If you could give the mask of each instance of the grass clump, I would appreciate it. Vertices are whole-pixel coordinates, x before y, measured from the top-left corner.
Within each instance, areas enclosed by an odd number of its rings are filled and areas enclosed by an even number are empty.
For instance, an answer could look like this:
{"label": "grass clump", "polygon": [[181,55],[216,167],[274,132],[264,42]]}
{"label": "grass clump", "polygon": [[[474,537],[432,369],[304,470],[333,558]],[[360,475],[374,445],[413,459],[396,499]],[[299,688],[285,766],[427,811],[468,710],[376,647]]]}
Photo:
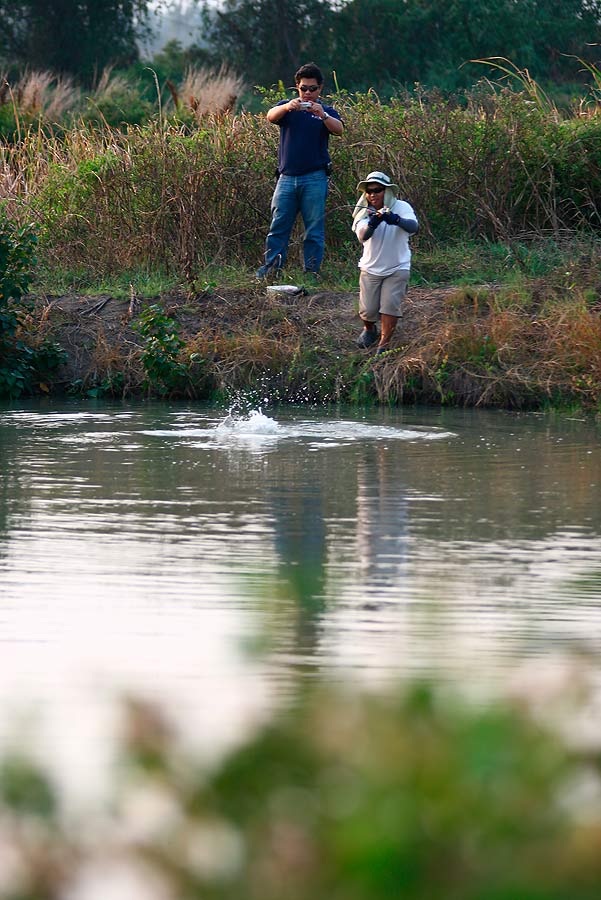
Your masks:
{"label": "grass clump", "polygon": [[587,409],[601,408],[601,369],[599,364],[601,347],[601,293],[593,301],[591,295],[557,290],[544,281],[522,285],[519,296],[514,290],[449,290],[442,312],[439,307],[402,348],[385,356],[381,366],[376,366],[376,386],[379,399],[384,402],[417,401],[470,406],[492,406],[510,408],[534,408],[550,403],[575,403]]}

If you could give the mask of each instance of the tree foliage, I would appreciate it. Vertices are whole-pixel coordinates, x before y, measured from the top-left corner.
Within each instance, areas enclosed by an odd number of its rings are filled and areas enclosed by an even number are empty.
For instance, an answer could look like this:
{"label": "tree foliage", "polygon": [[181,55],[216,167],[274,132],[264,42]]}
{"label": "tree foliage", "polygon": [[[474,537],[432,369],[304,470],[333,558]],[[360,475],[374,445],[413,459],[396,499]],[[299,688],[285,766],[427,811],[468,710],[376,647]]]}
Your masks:
{"label": "tree foliage", "polygon": [[48,69],[54,72],[74,75],[89,82],[109,64],[123,65],[134,61],[138,55],[136,36],[147,28],[149,0],[4,0],[0,5],[0,55],[6,64],[24,64],[33,69]]}
{"label": "tree foliage", "polygon": [[301,7],[290,0],[225,0],[216,12],[206,12],[205,31],[210,54],[214,63],[225,61],[236,66],[248,78],[258,84],[267,85],[282,81],[286,85],[293,84],[293,74],[300,65],[310,59],[326,58],[329,53],[331,41],[331,30],[335,21],[335,13],[327,0],[306,0]]}
{"label": "tree foliage", "polygon": [[[306,0],[301,6],[291,0],[220,0],[218,4],[193,0],[202,8],[196,43],[180,51],[179,70],[190,64],[233,67],[251,84],[267,86],[281,82],[291,86],[294,71],[303,63],[315,59],[326,74],[335,71],[338,85],[350,91],[373,89],[392,94],[399,85],[421,84],[451,90],[469,86],[483,74],[483,68],[468,64],[470,60],[504,56],[539,81],[573,81],[581,79],[579,59],[597,63],[601,34],[601,0],[500,0],[495,4],[482,0]],[[150,0],[0,0],[0,65],[69,74],[89,84],[108,65],[127,67],[139,58],[138,38],[151,34],[151,13],[170,7],[167,0],[158,5]],[[157,63],[174,63],[173,45],[169,54],[157,57]],[[190,18],[191,29],[198,18]]]}
{"label": "tree foliage", "polygon": [[380,0],[343,0],[337,3],[309,0],[301,8],[287,0],[226,0],[217,12],[210,14],[204,30],[214,62],[229,62],[258,84],[289,83],[294,70],[309,59],[314,59],[327,71],[335,70],[340,85],[350,90],[380,89],[395,84],[411,85],[416,82],[451,89],[467,86],[482,74],[477,67],[463,65],[471,60],[499,56],[511,59],[521,69],[527,68],[535,79],[567,80],[577,77],[579,67],[575,57],[594,60],[594,44],[601,42],[601,0],[500,0],[495,5],[485,0]]}

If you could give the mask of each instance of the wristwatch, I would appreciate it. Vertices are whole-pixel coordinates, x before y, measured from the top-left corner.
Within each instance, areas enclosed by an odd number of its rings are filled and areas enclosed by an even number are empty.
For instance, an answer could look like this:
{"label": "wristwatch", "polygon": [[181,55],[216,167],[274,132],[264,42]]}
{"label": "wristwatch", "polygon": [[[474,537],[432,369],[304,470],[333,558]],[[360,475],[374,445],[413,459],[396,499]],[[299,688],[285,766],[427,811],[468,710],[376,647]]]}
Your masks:
{"label": "wristwatch", "polygon": [[325,114],[322,118],[322,121],[325,122],[325,120],[329,118],[330,116],[326,111]]}

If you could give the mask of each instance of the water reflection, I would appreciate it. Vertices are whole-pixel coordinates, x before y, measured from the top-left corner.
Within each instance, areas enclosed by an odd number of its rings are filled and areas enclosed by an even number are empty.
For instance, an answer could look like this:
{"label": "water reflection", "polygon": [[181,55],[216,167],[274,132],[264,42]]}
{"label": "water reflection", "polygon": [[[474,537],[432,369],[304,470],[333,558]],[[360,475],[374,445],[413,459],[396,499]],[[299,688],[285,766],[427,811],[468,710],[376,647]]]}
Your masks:
{"label": "water reflection", "polygon": [[[51,404],[0,410],[0,646],[4,668],[0,700],[28,691],[42,702],[73,690],[65,709],[81,701],[75,694],[87,684],[98,703],[97,684],[126,683],[167,698],[206,730],[232,732],[317,672],[385,678],[405,673],[440,671],[445,677],[501,683],[521,662],[576,648],[597,655],[601,647],[601,456],[598,424],[533,415],[447,410],[384,410],[353,414],[343,410],[282,409],[245,421],[227,421],[224,413],[175,405]],[[240,650],[260,643],[265,655],[255,657]]]}
{"label": "water reflection", "polygon": [[317,648],[320,620],[326,608],[325,588],[326,574],[326,530],[324,518],[323,499],[320,486],[312,485],[308,490],[300,491],[294,484],[284,483],[278,491],[274,490],[265,497],[273,518],[274,546],[279,562],[279,578],[285,586],[285,594],[296,607],[296,626],[292,642],[300,653],[306,656],[314,654]]}
{"label": "water reflection", "polygon": [[357,468],[357,538],[356,542],[359,566],[359,576],[364,583],[367,591],[377,596],[378,587],[397,582],[406,574],[408,547],[408,512],[407,489],[404,482],[403,473],[398,471],[397,461],[386,446],[378,445],[366,447],[363,458],[359,460]]}

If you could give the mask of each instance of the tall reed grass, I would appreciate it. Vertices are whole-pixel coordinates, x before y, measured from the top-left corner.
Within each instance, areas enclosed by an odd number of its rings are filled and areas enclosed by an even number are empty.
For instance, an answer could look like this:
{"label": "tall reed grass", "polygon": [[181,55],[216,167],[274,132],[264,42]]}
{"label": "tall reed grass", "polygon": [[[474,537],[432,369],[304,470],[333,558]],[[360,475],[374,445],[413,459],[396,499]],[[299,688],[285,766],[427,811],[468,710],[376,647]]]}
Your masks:
{"label": "tall reed grass", "polygon": [[47,121],[58,121],[66,116],[81,101],[81,92],[70,78],[56,75],[48,71],[37,71],[27,70],[12,86],[6,75],[0,75],[0,107],[8,106],[17,119],[21,117],[26,120],[36,117],[40,117]]}
{"label": "tall reed grass", "polygon": [[186,72],[179,91],[172,94],[177,109],[180,105],[191,110],[198,121],[204,116],[217,113],[224,113],[233,110],[237,100],[245,88],[244,80],[224,66],[216,73],[206,68],[189,68]]}
{"label": "tall reed grass", "polygon": [[[14,141],[0,144],[0,201],[18,221],[34,221],[41,231],[40,256],[45,265],[84,269],[96,276],[152,265],[188,277],[208,266],[225,262],[254,267],[261,257],[274,181],[278,133],[261,115],[233,111],[231,100],[241,83],[223,71],[212,84],[206,72],[191,73],[149,124],[113,129],[103,122],[79,122],[59,131],[31,122]],[[345,135],[330,141],[334,167],[328,206],[328,250],[334,266],[357,251],[350,238],[349,217],[356,195],[355,186],[367,171],[377,168],[391,172],[418,213],[422,227],[416,246],[433,251],[440,243],[479,240],[505,243],[520,259],[518,244],[543,237],[566,243],[577,232],[595,233],[601,223],[601,124],[596,105],[581,106],[563,117],[528,91],[483,84],[466,95],[448,99],[434,92],[399,97],[383,104],[375,94],[331,97],[345,121]],[[110,93],[109,81],[99,84],[100,95]],[[298,257],[296,234],[292,246],[291,263]]]}
{"label": "tall reed grass", "polygon": [[0,73],[0,134],[8,141],[20,141],[30,125],[35,124],[47,132],[59,132],[88,123],[117,128],[151,121],[157,114],[157,106],[183,118],[198,119],[207,114],[232,110],[245,89],[244,80],[223,65],[217,72],[204,68],[189,68],[180,84],[167,83],[156,92],[156,76],[152,69],[147,69],[147,85],[109,67],[104,69],[93,88],[86,93],[70,79],[45,71],[26,70],[22,76],[13,81]]}

